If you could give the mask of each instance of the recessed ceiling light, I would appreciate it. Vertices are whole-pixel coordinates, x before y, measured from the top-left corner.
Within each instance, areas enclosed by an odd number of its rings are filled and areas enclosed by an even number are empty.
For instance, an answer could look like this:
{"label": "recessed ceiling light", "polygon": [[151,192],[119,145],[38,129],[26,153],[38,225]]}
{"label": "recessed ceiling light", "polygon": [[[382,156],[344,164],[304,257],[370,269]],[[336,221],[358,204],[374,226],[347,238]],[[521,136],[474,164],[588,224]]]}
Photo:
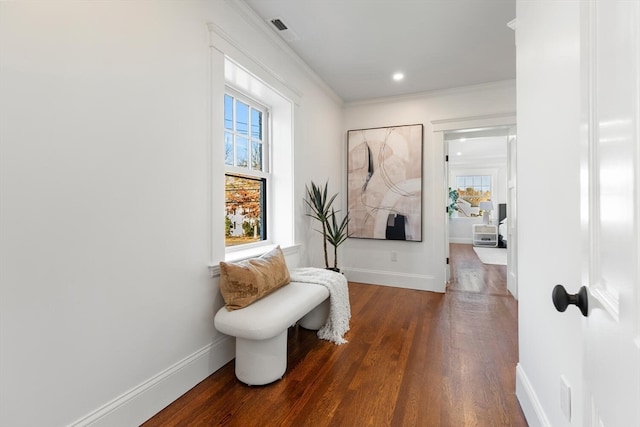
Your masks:
{"label": "recessed ceiling light", "polygon": [[404,79],[404,74],[400,72],[398,72],[393,74],[393,80],[398,81],[400,81]]}
{"label": "recessed ceiling light", "polygon": [[462,152],[457,152],[456,155],[458,156],[462,155]]}

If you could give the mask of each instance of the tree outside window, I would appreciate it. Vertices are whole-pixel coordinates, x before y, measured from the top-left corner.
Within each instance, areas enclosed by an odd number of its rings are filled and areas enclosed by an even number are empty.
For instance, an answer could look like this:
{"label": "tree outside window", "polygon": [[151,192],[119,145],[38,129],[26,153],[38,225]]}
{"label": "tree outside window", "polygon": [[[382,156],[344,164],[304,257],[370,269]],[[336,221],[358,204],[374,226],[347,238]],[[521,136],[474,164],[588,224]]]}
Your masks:
{"label": "tree outside window", "polygon": [[491,200],[491,175],[465,175],[456,177],[456,185],[459,197],[470,203],[472,207],[478,207],[480,202]]}
{"label": "tree outside window", "polygon": [[225,191],[226,195],[225,208],[225,246],[232,246],[264,240],[264,236],[265,190],[265,180],[226,174],[225,179]]}

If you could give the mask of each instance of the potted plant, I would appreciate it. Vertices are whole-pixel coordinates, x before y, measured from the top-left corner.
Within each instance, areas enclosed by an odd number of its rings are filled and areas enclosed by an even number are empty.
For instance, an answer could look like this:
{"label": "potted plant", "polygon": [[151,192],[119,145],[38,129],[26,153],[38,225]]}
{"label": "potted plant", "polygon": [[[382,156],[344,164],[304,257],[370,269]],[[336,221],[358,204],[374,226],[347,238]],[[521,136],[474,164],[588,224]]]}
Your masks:
{"label": "potted plant", "polygon": [[337,196],[336,194],[329,198],[327,194],[328,183],[327,181],[322,189],[312,181],[311,184],[311,189],[306,185],[307,198],[305,202],[309,207],[313,213],[307,215],[321,222],[322,230],[315,230],[322,234],[323,245],[325,264],[325,268],[329,267],[327,247],[327,226],[326,226],[330,213],[330,209],[333,202]]}
{"label": "potted plant", "polygon": [[348,214],[344,216],[340,222],[337,221],[336,212],[332,207],[332,211],[329,220],[326,225],[326,240],[334,247],[334,263],[331,269],[337,272],[341,272],[337,266],[337,252],[338,246],[344,242],[349,236],[347,230],[349,219]]}
{"label": "potted plant", "polygon": [[347,214],[340,222],[337,218],[336,213],[332,205],[338,194],[337,193],[329,197],[328,194],[328,182],[325,182],[323,187],[318,186],[312,181],[310,187],[306,186],[307,199],[303,199],[312,212],[306,215],[318,220],[321,224],[321,230],[317,230],[322,236],[325,268],[329,269],[329,261],[327,247],[327,242],[334,247],[334,262],[332,270],[339,271],[337,267],[337,248],[341,244],[348,238],[347,227],[349,219]]}
{"label": "potted plant", "polygon": [[455,190],[450,187],[449,188],[449,198],[451,202],[448,206],[448,211],[449,217],[451,217],[453,213],[453,212],[458,210],[457,201],[459,198],[459,194],[458,190]]}

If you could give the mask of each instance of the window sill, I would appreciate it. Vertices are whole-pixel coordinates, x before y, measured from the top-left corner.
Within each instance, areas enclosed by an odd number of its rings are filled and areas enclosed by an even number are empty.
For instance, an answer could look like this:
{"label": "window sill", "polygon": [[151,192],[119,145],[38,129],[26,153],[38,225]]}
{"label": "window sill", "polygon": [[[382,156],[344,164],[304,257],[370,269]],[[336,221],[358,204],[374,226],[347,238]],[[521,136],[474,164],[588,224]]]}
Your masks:
{"label": "window sill", "polygon": [[[224,262],[237,262],[260,256],[268,252],[278,246],[277,244],[272,244],[231,252],[226,254]],[[299,252],[301,244],[293,244],[292,245],[281,247],[285,256],[296,254]],[[217,264],[208,266],[211,278],[219,276],[220,272],[219,264]]]}

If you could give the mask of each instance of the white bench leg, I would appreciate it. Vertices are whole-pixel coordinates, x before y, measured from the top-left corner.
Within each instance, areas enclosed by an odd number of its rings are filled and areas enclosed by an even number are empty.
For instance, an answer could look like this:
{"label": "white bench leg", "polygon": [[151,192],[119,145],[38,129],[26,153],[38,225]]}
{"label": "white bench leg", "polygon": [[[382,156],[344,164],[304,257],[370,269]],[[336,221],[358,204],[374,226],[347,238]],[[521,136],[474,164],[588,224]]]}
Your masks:
{"label": "white bench leg", "polygon": [[261,385],[273,382],[281,378],[285,374],[287,363],[287,328],[282,333],[273,338],[265,340],[249,340],[241,338],[236,338],[236,350],[235,369],[236,377],[241,381],[249,385]]}
{"label": "white bench leg", "polygon": [[303,317],[302,317],[298,323],[303,328],[310,330],[318,330],[325,325],[329,315],[330,308],[329,297],[321,303]]}

